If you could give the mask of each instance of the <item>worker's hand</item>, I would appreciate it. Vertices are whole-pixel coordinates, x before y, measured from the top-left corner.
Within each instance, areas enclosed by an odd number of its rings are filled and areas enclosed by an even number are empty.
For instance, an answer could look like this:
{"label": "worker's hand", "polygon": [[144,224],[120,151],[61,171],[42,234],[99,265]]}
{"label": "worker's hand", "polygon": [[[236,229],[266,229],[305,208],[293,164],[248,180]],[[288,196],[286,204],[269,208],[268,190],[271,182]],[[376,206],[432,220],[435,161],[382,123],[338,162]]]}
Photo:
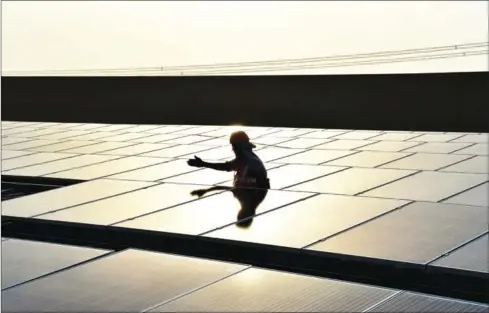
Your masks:
{"label": "worker's hand", "polygon": [[204,162],[199,158],[196,156],[194,156],[194,159],[191,159],[187,161],[187,162],[189,166],[198,167],[202,167],[204,166]]}

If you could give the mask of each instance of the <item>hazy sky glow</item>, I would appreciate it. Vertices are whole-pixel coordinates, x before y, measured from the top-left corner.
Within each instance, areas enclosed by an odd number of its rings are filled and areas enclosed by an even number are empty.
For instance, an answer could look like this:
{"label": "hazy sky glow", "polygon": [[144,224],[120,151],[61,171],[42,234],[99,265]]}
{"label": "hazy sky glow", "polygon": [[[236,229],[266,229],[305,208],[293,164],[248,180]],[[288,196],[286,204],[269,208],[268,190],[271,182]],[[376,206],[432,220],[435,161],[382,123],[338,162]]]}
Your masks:
{"label": "hazy sky glow", "polygon": [[[417,48],[488,41],[488,1],[418,1],[352,2],[316,1],[312,2],[220,1],[215,2],[129,1],[114,2],[104,1],[12,1],[2,3],[2,70],[46,70],[162,66],[270,60],[285,58],[320,57],[336,54],[346,54]],[[286,72],[291,74],[401,72],[479,71],[488,69],[488,55],[428,61]]]}

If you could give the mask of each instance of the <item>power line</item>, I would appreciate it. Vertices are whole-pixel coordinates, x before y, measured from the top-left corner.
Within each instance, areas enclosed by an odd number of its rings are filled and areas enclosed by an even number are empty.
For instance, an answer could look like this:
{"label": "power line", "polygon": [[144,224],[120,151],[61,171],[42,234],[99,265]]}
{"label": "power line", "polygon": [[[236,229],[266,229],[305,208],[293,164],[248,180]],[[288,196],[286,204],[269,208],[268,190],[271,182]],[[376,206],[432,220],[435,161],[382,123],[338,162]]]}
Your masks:
{"label": "power line", "polygon": [[[438,59],[443,59],[464,57],[489,54],[489,50],[480,51],[464,53],[437,55],[419,57],[401,58],[385,60],[377,60],[345,63],[327,64],[300,66],[278,67],[264,68],[256,69],[224,70],[184,72],[156,73],[157,72],[151,73],[156,75],[177,76],[197,76],[212,75],[235,74],[241,74],[249,72],[256,72],[289,71],[293,70],[310,69],[332,68],[356,66],[374,65],[415,61],[424,61]],[[126,76],[131,74],[136,75],[146,75],[149,73],[133,72],[128,72],[124,73],[118,73],[112,75],[121,76]]]}
{"label": "power line", "polygon": [[[383,64],[391,62],[400,62],[416,60],[423,60],[440,58],[440,56],[451,56],[456,57],[474,55],[474,51],[467,51],[476,48],[481,48],[489,46],[489,42],[481,42],[477,43],[470,43],[447,46],[443,46],[378,52],[370,53],[342,55],[336,55],[323,57],[291,59],[285,59],[268,61],[246,62],[226,63],[180,66],[156,67],[141,67],[110,69],[61,70],[41,71],[12,71],[12,76],[15,72],[19,75],[26,74],[77,74],[88,73],[126,74],[142,72],[150,73],[153,72],[161,74],[170,73],[181,75],[192,75],[192,73],[200,73],[199,70],[204,70],[203,75],[207,72],[214,73],[225,73],[248,72],[303,69],[306,68],[317,68],[343,66],[350,66],[376,64]],[[447,50],[465,51],[452,54],[433,55],[432,53],[436,52],[449,51]],[[391,58],[389,57],[412,55],[405,58]],[[327,61],[336,61],[332,64],[323,64]],[[384,57],[383,59],[373,60],[365,60],[365,59],[379,58]],[[350,62],[353,60],[363,60],[363,61]]]}
{"label": "power line", "polygon": [[308,65],[295,66],[273,67],[257,69],[243,69],[238,71],[228,70],[218,70],[203,72],[188,72],[187,75],[198,74],[198,75],[219,74],[225,74],[249,72],[256,72],[261,71],[265,72],[274,71],[282,71],[306,69],[317,69],[326,68],[345,67],[369,65],[373,65],[395,63],[417,61],[424,61],[438,59],[454,58],[489,54],[489,50],[485,50],[481,51],[477,51],[460,53],[441,54],[425,56],[398,58],[374,60],[350,62],[342,62],[326,64]]}

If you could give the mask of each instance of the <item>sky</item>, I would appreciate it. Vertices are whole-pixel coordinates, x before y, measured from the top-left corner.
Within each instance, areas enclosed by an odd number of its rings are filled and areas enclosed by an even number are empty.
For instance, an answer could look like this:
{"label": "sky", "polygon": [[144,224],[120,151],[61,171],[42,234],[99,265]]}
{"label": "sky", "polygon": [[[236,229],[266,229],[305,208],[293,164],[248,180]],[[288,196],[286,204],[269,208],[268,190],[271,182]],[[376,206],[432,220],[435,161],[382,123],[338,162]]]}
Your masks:
{"label": "sky", "polygon": [[[66,70],[188,65],[273,60],[288,58],[302,58],[420,48],[488,41],[488,1],[351,1],[248,1],[180,1],[2,1],[2,72],[15,71]],[[488,55],[469,57],[365,66],[340,67],[269,73],[274,74],[332,74],[488,71]],[[255,72],[251,74],[267,74],[267,72]]]}

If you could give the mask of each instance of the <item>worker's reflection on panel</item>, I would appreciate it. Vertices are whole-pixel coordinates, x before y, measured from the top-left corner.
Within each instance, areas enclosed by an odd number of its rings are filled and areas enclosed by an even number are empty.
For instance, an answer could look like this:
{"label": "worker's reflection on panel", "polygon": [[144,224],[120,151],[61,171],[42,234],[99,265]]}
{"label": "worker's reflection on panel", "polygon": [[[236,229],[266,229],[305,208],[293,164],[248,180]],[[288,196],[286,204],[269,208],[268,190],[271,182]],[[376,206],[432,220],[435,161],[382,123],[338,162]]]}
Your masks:
{"label": "worker's reflection on panel", "polygon": [[236,225],[239,227],[246,228],[250,226],[253,221],[252,217],[256,214],[256,210],[261,203],[265,198],[268,192],[268,189],[237,188],[227,187],[221,186],[217,186],[206,189],[201,189],[192,191],[191,195],[200,197],[204,196],[207,192],[227,190],[232,192],[234,197],[239,201],[240,205],[240,209],[237,215],[237,221]]}

